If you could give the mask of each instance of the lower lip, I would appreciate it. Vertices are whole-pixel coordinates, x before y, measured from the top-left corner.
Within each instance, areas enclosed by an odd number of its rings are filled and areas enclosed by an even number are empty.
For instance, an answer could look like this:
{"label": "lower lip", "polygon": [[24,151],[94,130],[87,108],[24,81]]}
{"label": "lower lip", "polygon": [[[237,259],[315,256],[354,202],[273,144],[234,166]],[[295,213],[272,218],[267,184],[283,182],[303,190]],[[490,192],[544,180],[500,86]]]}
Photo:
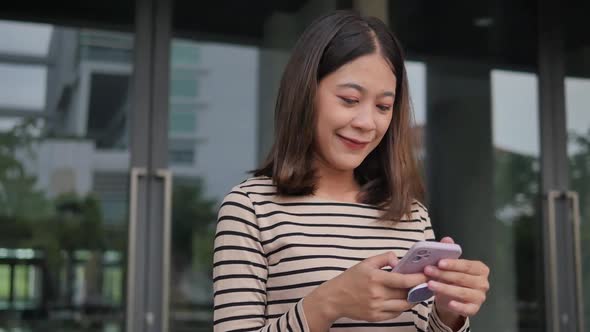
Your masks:
{"label": "lower lip", "polygon": [[355,150],[360,150],[366,147],[368,143],[356,143],[349,140],[341,136],[338,136],[340,139],[344,144],[346,146],[350,149]]}

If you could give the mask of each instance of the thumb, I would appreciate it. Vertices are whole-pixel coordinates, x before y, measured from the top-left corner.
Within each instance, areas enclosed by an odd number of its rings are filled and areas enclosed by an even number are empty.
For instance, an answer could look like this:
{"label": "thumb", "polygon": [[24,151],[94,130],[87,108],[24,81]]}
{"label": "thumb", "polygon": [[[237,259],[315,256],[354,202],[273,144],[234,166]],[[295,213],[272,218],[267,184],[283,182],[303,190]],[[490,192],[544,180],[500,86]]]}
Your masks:
{"label": "thumb", "polygon": [[447,237],[442,238],[440,242],[442,243],[446,243],[453,244],[455,243],[453,239],[452,238],[447,236]]}
{"label": "thumb", "polygon": [[366,264],[374,268],[378,268],[379,269],[383,267],[388,266],[394,267],[397,263],[398,259],[396,255],[393,251],[389,251],[379,255],[373,256],[366,259],[364,261]]}

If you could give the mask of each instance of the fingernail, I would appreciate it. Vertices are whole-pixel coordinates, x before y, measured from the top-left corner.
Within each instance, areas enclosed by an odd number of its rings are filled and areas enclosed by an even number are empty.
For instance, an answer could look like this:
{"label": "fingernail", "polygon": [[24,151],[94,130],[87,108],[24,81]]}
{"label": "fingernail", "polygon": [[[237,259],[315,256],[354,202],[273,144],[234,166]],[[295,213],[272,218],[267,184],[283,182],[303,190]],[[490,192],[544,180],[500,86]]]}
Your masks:
{"label": "fingernail", "polygon": [[431,289],[437,289],[439,287],[439,283],[435,281],[432,280],[428,282],[428,287]]}
{"label": "fingernail", "polygon": [[448,262],[445,260],[441,260],[438,265],[440,266],[438,267],[445,268],[448,266]]}
{"label": "fingernail", "polygon": [[425,273],[430,274],[434,274],[436,270],[436,268],[432,266],[427,266],[425,269]]}

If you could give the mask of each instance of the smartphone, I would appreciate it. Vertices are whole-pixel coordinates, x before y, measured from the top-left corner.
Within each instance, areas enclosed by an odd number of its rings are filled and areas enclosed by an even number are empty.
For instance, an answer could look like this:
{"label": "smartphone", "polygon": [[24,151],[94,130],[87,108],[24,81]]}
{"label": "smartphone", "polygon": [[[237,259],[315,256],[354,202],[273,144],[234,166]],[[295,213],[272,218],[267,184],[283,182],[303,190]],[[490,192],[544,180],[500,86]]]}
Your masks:
{"label": "smartphone", "polygon": [[[392,272],[406,274],[421,273],[427,265],[437,265],[441,259],[456,259],[460,257],[462,253],[462,249],[459,245],[429,241],[421,241],[414,244],[392,270]],[[413,287],[408,293],[407,301],[411,303],[415,303],[427,300],[435,294],[428,289],[427,282]]]}
{"label": "smartphone", "polygon": [[421,273],[427,265],[437,265],[441,259],[456,259],[460,257],[462,253],[461,247],[456,244],[443,243],[431,241],[421,241],[415,243],[392,270],[392,272],[400,273],[404,274]]}

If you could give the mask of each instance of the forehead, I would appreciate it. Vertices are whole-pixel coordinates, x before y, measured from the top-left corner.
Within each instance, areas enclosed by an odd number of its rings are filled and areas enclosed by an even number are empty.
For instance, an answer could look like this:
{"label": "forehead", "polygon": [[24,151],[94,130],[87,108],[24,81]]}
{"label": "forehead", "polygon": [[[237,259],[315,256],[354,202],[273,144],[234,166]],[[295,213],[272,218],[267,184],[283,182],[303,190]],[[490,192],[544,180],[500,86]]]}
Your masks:
{"label": "forehead", "polygon": [[325,83],[340,84],[346,82],[354,82],[368,89],[387,90],[395,90],[396,84],[396,78],[390,65],[380,54],[370,54],[358,58],[344,65],[324,78],[327,82]]}

